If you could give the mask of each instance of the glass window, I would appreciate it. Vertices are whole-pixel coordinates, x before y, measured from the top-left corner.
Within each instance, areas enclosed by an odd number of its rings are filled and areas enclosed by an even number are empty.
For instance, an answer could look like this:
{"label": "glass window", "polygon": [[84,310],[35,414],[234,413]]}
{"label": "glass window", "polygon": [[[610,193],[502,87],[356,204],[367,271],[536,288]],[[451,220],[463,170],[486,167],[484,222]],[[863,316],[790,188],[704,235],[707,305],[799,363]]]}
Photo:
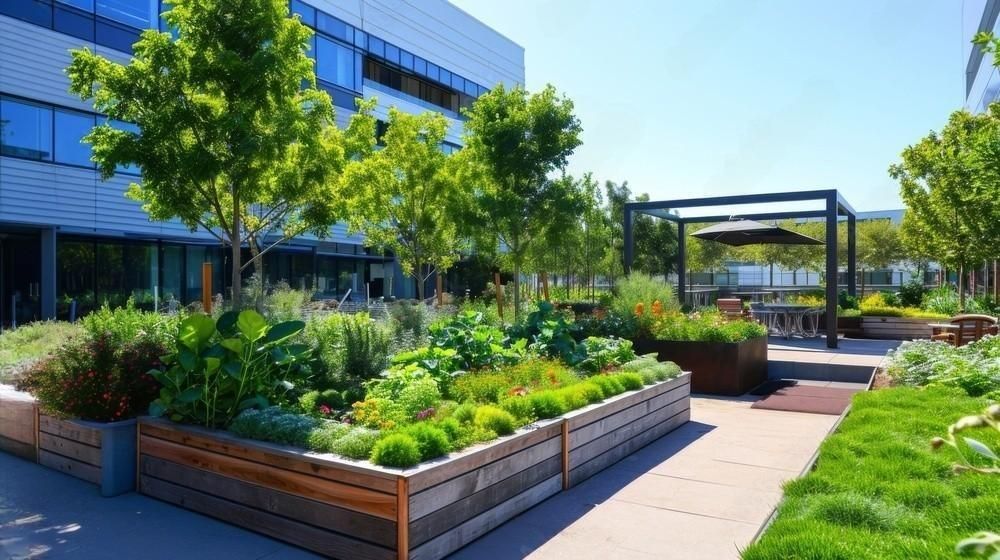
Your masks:
{"label": "glass window", "polygon": [[483,86],[479,86],[478,89],[478,93],[477,97],[480,96],[485,95],[489,90]]}
{"label": "glass window", "polygon": [[60,3],[66,4],[89,12],[94,12],[94,0],[56,0]]}
{"label": "glass window", "polygon": [[50,108],[18,101],[4,97],[0,102],[0,136],[1,154],[43,161],[52,161],[52,112]]}
{"label": "glass window", "polygon": [[131,243],[123,245],[122,249],[123,277],[123,293],[126,298],[131,297],[139,309],[152,310],[154,301],[153,288],[159,284],[158,250],[155,244],[145,244]]}
{"label": "glass window", "polygon": [[400,56],[400,65],[404,68],[409,70],[413,70],[414,66],[414,56],[410,53],[406,51],[401,51]]}
{"label": "glass window", "polygon": [[358,29],[355,29],[354,46],[364,49],[367,49],[367,42],[368,34]]}
{"label": "glass window", "polygon": [[427,62],[427,71],[426,75],[433,80],[438,81],[439,79],[439,67],[431,62]]}
{"label": "glass window", "polygon": [[203,263],[207,262],[212,263],[212,279],[211,294],[217,294],[222,292],[222,276],[224,272],[220,248],[187,245],[186,250],[186,289],[187,303],[201,301],[202,293],[202,273]]}
{"label": "glass window", "polygon": [[94,19],[92,15],[58,5],[56,5],[53,18],[53,25],[55,30],[87,41],[94,41],[95,36],[94,27]]}
{"label": "glass window", "polygon": [[177,245],[164,245],[162,248],[162,271],[161,273],[162,283],[159,289],[159,295],[161,306],[173,299],[179,302],[183,301],[183,291],[184,279],[183,275],[184,257],[184,247]]}
{"label": "glass window", "polygon": [[94,244],[90,241],[74,241],[59,237],[57,241],[57,257],[56,261],[57,271],[57,292],[59,300],[58,313],[58,319],[69,320],[70,302],[75,300],[77,305],[76,316],[79,317],[88,313],[94,309],[95,297],[95,261]]}
{"label": "glass window", "polygon": [[355,58],[353,50],[343,46],[323,37],[317,37],[316,46],[317,74],[318,78],[345,88],[355,90],[355,70],[354,66]]}
{"label": "glass window", "polygon": [[332,36],[350,43],[354,42],[353,32],[354,30],[352,26],[336,18],[322,12],[318,12],[316,25],[317,29]]}
{"label": "glass window", "polygon": [[452,74],[451,79],[451,87],[456,90],[460,92],[464,91],[465,87],[465,80],[460,76],[456,74]]}
{"label": "glass window", "polygon": [[417,73],[421,75],[427,75],[427,61],[419,57],[414,57],[414,65],[413,70]]}
{"label": "glass window", "polygon": [[132,45],[139,39],[139,32],[133,28],[115,23],[98,20],[95,24],[96,43],[126,53],[132,53]]}
{"label": "glass window", "polygon": [[91,159],[91,148],[89,144],[83,142],[83,137],[90,133],[95,124],[95,119],[93,115],[63,110],[55,110],[55,162],[91,167],[95,167]]}
{"label": "glass window", "polygon": [[451,72],[450,72],[442,68],[440,70],[439,82],[446,85],[450,85],[452,76]]}
{"label": "glass window", "polygon": [[33,0],[0,0],[0,14],[16,18],[39,26],[48,27],[52,26],[52,7],[50,3]]}
{"label": "glass window", "polygon": [[477,96],[478,86],[473,82],[466,80],[465,83],[465,88],[464,90],[466,94],[474,97]]}
{"label": "glass window", "polygon": [[373,36],[369,36],[369,50],[373,55],[384,58],[385,54],[385,44],[382,40],[377,38]]}
{"label": "glass window", "polygon": [[315,8],[304,3],[299,0],[292,0],[291,5],[291,12],[300,16],[302,22],[310,26],[315,26],[316,22],[316,12]]}
{"label": "glass window", "polygon": [[399,64],[399,59],[400,49],[392,44],[386,43],[385,48],[385,56],[386,60],[395,64]]}
{"label": "glass window", "polygon": [[139,29],[144,29],[152,27],[153,17],[153,8],[156,4],[156,0],[96,0],[96,14]]}

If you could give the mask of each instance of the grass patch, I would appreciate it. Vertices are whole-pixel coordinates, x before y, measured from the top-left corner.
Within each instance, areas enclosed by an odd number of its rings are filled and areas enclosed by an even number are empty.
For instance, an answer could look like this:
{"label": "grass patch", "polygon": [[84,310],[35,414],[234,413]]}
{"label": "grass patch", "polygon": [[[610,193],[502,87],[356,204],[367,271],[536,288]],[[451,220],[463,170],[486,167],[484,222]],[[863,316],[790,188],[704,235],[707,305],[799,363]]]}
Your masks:
{"label": "grass patch", "polygon": [[49,355],[58,347],[81,330],[79,326],[65,322],[51,321],[44,321],[27,324],[0,334],[0,383],[16,374],[19,366],[26,363],[30,363]]}
{"label": "grass patch", "polygon": [[[743,560],[953,559],[955,543],[977,532],[1000,528],[1000,477],[970,473],[954,475],[950,467],[958,457],[948,450],[931,452],[929,439],[945,434],[950,423],[965,415],[981,413],[987,401],[969,396],[958,389],[938,386],[922,389],[903,387],[858,394],[851,411],[836,433],[823,442],[816,469],[803,478],[785,483],[785,500],[774,523],[760,539],[743,552]],[[1000,438],[984,431],[975,435],[994,447]]]}

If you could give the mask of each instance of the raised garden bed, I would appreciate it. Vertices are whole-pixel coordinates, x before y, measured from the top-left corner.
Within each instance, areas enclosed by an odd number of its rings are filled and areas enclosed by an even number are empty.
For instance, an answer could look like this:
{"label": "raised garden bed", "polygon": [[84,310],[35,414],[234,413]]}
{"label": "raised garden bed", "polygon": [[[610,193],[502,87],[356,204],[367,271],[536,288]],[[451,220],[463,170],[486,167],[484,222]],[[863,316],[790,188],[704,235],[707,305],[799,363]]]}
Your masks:
{"label": "raised garden bed", "polygon": [[695,341],[669,341],[645,339],[634,340],[634,348],[637,354],[656,353],[660,361],[669,360],[678,364],[683,370],[692,372],[691,391],[699,393],[730,395],[742,395],[767,380],[767,336],[731,343]]}
{"label": "raised garden bed", "polygon": [[861,323],[862,335],[867,338],[878,339],[904,340],[929,339],[932,333],[929,323],[941,322],[941,319],[879,316],[861,316]]}
{"label": "raised garden bed", "polygon": [[29,394],[17,391],[6,385],[0,385],[0,450],[32,461],[36,461],[37,431],[37,405],[35,399]]}
{"label": "raised garden bed", "polygon": [[103,496],[115,496],[135,489],[136,420],[128,420],[112,423],[89,422],[78,420],[64,420],[42,414],[38,418],[38,462],[43,465],[98,485]]}
{"label": "raised garden bed", "polygon": [[140,422],[139,455],[141,493],[203,513],[334,558],[368,560],[397,558],[426,560],[442,558],[545,499],[593,475],[688,421],[690,414],[690,374],[626,393],[556,419],[541,422],[512,436],[406,470],[391,469],[237,437],[226,433],[144,418]]}

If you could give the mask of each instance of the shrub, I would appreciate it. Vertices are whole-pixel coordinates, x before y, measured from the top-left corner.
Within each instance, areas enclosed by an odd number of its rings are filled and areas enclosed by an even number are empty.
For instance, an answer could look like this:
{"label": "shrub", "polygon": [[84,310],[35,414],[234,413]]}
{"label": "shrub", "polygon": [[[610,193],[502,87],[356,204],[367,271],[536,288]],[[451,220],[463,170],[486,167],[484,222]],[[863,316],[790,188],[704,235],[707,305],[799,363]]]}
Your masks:
{"label": "shrub", "polygon": [[[458,401],[468,401],[480,403],[496,403],[505,395],[512,385],[512,379],[507,373],[478,372],[460,376],[455,380],[452,390],[452,394]],[[515,380],[513,384],[518,384]]]}
{"label": "shrub", "polygon": [[889,354],[887,361],[887,374],[899,383],[918,386],[931,385],[943,385],[960,387],[972,396],[987,395],[1000,396],[1000,337],[992,336],[958,348],[946,343],[923,340],[905,342]]}
{"label": "shrub", "polygon": [[556,393],[565,404],[566,411],[573,410],[587,406],[590,402],[582,390],[581,384],[575,384],[555,390]]}
{"label": "shrub", "polygon": [[392,467],[405,468],[418,464],[421,460],[421,454],[419,444],[412,436],[402,433],[394,433],[386,436],[377,442],[371,452],[371,461],[378,465]]}
{"label": "shrub", "polygon": [[437,405],[441,398],[441,394],[437,387],[437,383],[431,378],[425,378],[421,379],[416,379],[402,388],[399,393],[396,402],[402,409],[407,418],[411,420],[415,418],[418,414]]}
{"label": "shrub", "polygon": [[688,315],[680,314],[665,314],[656,320],[652,326],[652,334],[657,340],[723,342],[733,343],[764,336],[768,333],[766,327],[755,322],[740,320],[730,321],[717,311],[700,311]]}
{"label": "shrub", "polygon": [[923,296],[921,306],[928,311],[941,314],[950,317],[956,315],[960,312],[960,299],[956,290],[949,286],[941,286],[928,290]]}
{"label": "shrub", "polygon": [[535,419],[534,412],[534,408],[530,399],[526,396],[514,396],[500,400],[499,407],[508,412],[521,422],[528,423]]}
{"label": "shrub", "polygon": [[633,372],[623,372],[614,376],[622,385],[627,390],[640,390],[644,385],[644,381],[641,375]]}
{"label": "shrub", "polygon": [[273,406],[261,410],[253,409],[244,410],[229,423],[228,429],[236,435],[247,438],[289,445],[308,447],[311,432],[320,424],[318,420],[305,415],[285,412],[279,407]]}
{"label": "shrub", "polygon": [[620,394],[626,390],[621,381],[616,376],[608,375],[595,375],[590,378],[591,382],[599,386],[605,397],[605,398]]}
{"label": "shrub", "polygon": [[27,368],[33,362],[51,355],[57,348],[80,334],[80,327],[71,323],[52,321],[45,321],[26,324],[12,330],[8,330],[0,334],[0,382],[15,377]]}
{"label": "shrub", "polygon": [[500,408],[489,406],[481,406],[476,411],[474,423],[478,426],[492,431],[501,436],[512,434],[516,428],[516,421],[514,416],[509,412]]}
{"label": "shrub", "polygon": [[900,286],[899,297],[900,305],[906,307],[918,307],[922,305],[924,296],[927,290],[919,279],[915,278]]}
{"label": "shrub", "polygon": [[596,403],[602,401],[604,398],[604,393],[601,387],[592,381],[588,380],[577,385],[579,392],[587,399],[588,403]]}
{"label": "shrub", "polygon": [[407,422],[412,419],[401,406],[389,398],[379,397],[370,397],[362,401],[353,403],[353,418],[356,423],[369,428],[383,430],[391,430]]}
{"label": "shrub", "polygon": [[439,457],[448,453],[451,448],[450,441],[445,431],[441,428],[428,423],[417,423],[407,427],[403,432],[413,438],[417,443],[421,460],[424,461]]}
{"label": "shrub", "polygon": [[112,308],[106,304],[81,319],[81,324],[84,330],[92,336],[101,335],[107,335],[112,344],[117,345],[142,337],[165,346],[172,342],[177,333],[178,321],[177,316],[162,315],[158,313],[143,311],[135,307],[134,302],[130,297],[125,306]]}
{"label": "shrub", "polygon": [[270,322],[277,323],[303,319],[303,307],[311,299],[311,294],[303,290],[291,289],[287,283],[279,282],[264,299],[265,314]]}
{"label": "shrub", "polygon": [[341,335],[342,367],[340,375],[348,383],[358,385],[377,376],[389,366],[390,332],[365,314],[347,315],[341,322]]}
{"label": "shrub", "polygon": [[540,388],[555,388],[571,384],[579,381],[579,377],[570,370],[566,365],[556,360],[546,359],[532,359],[504,369],[503,373],[510,379],[513,387]]}
{"label": "shrub", "polygon": [[555,392],[551,390],[545,390],[529,394],[527,398],[530,400],[534,414],[538,419],[545,419],[554,418],[563,414],[567,411],[567,406],[565,401]]}
{"label": "shrub", "polygon": [[452,417],[464,424],[472,423],[474,421],[476,409],[477,408],[474,404],[468,403],[464,403],[457,407],[452,414]]}
{"label": "shrub", "polygon": [[459,448],[456,444],[461,441],[466,431],[458,420],[453,417],[448,417],[437,422],[436,424],[447,436],[452,445],[453,450]]}
{"label": "shrub", "polygon": [[361,460],[369,458],[376,443],[380,436],[378,431],[362,427],[352,427],[347,433],[338,439],[332,442],[330,449],[327,451],[353,459]]}
{"label": "shrub", "polygon": [[[659,301],[662,312],[667,313],[674,313],[680,310],[680,306],[675,296],[673,286],[659,279],[645,274],[633,272],[628,276],[618,281],[615,287],[615,295],[611,303],[611,310],[622,316],[628,317],[635,316],[638,330],[642,333],[648,333],[654,319],[653,304]],[[638,305],[642,305],[643,313],[636,313]]]}
{"label": "shrub", "polygon": [[843,309],[847,310],[854,309],[858,309],[858,297],[851,295],[845,290],[841,290],[838,295],[838,306]]}
{"label": "shrub", "polygon": [[329,417],[345,407],[345,403],[342,392],[332,389],[322,391],[314,390],[306,393],[299,397],[298,403],[301,411],[305,414],[318,417]]}
{"label": "shrub", "polygon": [[309,433],[307,440],[306,446],[310,449],[321,452],[330,452],[334,447],[337,441],[351,431],[351,425],[338,422],[323,422]]}
{"label": "shrub", "polygon": [[396,348],[402,350],[407,350],[426,345],[428,340],[428,329],[435,318],[435,314],[432,308],[420,302],[401,301],[391,305],[389,309],[392,318],[393,332]]}
{"label": "shrub", "polygon": [[159,384],[146,372],[159,364],[160,357],[167,352],[164,346],[151,336],[143,334],[126,341],[119,341],[110,331],[95,335],[76,338],[61,347],[49,358],[34,365],[20,382],[19,387],[31,391],[47,411],[58,416],[105,422],[124,420],[144,413],[159,393]]}

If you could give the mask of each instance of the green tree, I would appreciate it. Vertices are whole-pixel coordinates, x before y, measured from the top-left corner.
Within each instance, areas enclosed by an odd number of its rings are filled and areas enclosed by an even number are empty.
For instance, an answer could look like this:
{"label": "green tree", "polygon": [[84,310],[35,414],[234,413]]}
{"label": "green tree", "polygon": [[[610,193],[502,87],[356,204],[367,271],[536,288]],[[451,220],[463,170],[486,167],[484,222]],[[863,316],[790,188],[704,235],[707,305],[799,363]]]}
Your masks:
{"label": "green tree", "polygon": [[[677,247],[677,233],[676,226],[668,220],[657,218],[645,214],[633,213],[633,260],[632,269],[651,275],[665,275],[676,271]],[[611,181],[606,181],[605,186],[609,218],[611,226],[612,257],[608,261],[608,267],[612,278],[623,271],[624,242],[623,237],[624,204],[633,198],[627,181],[617,184]],[[650,200],[649,194],[643,193],[635,197],[635,201],[644,202]]]}
{"label": "green tree", "polygon": [[887,269],[891,264],[903,260],[904,256],[902,241],[899,232],[899,228],[888,219],[878,219],[876,220],[866,220],[858,222],[856,228],[856,263],[861,275],[861,291],[863,295],[865,288],[865,270]]}
{"label": "green tree", "polygon": [[178,218],[191,229],[204,228],[232,250],[233,305],[240,305],[241,246],[248,243],[255,262],[278,243],[304,233],[326,236],[330,225],[346,214],[335,185],[348,158],[369,148],[375,124],[363,109],[344,134],[333,125],[333,108],[328,94],[316,88],[312,61],[306,54],[312,31],[290,16],[287,0],[175,0],[163,17],[176,34],[146,30],[134,46],[134,57],[124,66],[85,49],[74,50],[68,72],[72,93],[93,101],[95,109],[112,119],[138,124],[139,134],[102,124],[84,139],[93,146],[93,157],[105,179],[113,175],[117,165],[137,165],[143,178],[130,186],[127,196],[140,202],[153,221]]}
{"label": "green tree", "polygon": [[416,279],[418,299],[425,299],[425,282],[435,273],[443,273],[453,265],[462,246],[457,223],[462,192],[449,156],[440,149],[448,128],[448,121],[442,114],[434,112],[412,115],[390,108],[387,130],[383,138],[386,147],[366,158],[349,164],[344,174],[345,191],[350,193],[351,208],[357,211],[350,219],[350,226],[365,233],[369,243],[391,249],[397,257],[404,272]]}
{"label": "green tree", "polygon": [[466,109],[466,146],[462,151],[464,161],[476,168],[477,172],[471,175],[481,180],[474,190],[475,202],[475,220],[491,237],[491,245],[500,246],[514,273],[514,309],[517,316],[520,306],[520,276],[529,250],[543,235],[551,223],[575,215],[579,204],[566,182],[548,179],[551,172],[565,168],[567,159],[580,144],[581,124],[574,114],[572,101],[558,95],[552,85],[532,95],[519,86],[509,90],[499,85],[478,99],[470,109]]}
{"label": "green tree", "polygon": [[965,304],[964,272],[996,256],[1000,241],[1000,105],[995,104],[982,114],[974,115],[962,110],[954,112],[941,132],[933,132],[902,152],[902,161],[889,167],[889,174],[900,183],[901,196],[906,206],[901,232],[904,244],[912,254],[931,255],[945,266],[959,270],[959,292],[963,309]]}

